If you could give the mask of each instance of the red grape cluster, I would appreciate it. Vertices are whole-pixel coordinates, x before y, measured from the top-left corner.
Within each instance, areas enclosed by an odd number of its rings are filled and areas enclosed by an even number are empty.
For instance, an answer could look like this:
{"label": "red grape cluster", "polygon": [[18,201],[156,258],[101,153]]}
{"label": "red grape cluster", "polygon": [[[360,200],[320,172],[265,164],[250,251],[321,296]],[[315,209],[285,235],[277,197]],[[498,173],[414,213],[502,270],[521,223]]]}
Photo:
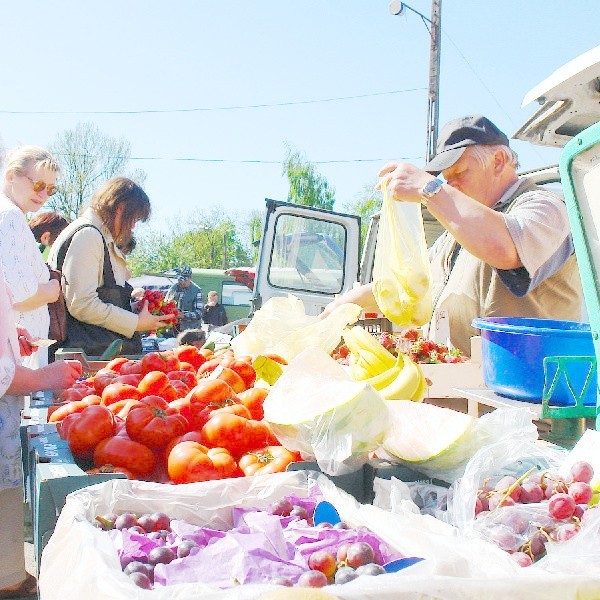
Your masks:
{"label": "red grape cluster", "polygon": [[175,302],[173,301],[166,302],[164,294],[158,290],[145,290],[142,298],[136,303],[135,312],[139,312],[143,306],[144,302],[148,301],[148,309],[151,314],[156,315],[163,315],[172,314],[175,316],[168,320],[169,326],[158,330],[157,333],[170,329],[174,325],[178,322],[180,315]]}
{"label": "red grape cluster", "polygon": [[591,509],[589,504],[594,494],[590,485],[594,470],[588,462],[580,461],[573,464],[566,478],[554,472],[530,470],[519,478],[509,475],[501,477],[493,485],[488,479],[478,492],[475,503],[476,522],[481,533],[511,555],[519,565],[528,566],[543,556],[548,542],[562,542],[572,538],[581,528],[585,513]]}

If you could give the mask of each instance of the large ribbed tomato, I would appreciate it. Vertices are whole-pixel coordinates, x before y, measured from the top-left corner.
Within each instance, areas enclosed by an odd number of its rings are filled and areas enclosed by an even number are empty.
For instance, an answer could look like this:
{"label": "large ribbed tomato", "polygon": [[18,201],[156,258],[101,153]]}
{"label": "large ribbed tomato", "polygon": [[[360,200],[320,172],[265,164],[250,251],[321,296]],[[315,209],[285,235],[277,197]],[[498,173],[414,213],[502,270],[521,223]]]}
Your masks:
{"label": "large ribbed tomato", "polygon": [[174,408],[167,406],[157,406],[158,402],[147,402],[147,400],[157,397],[150,396],[142,399],[139,405],[132,406],[126,418],[126,430],[129,437],[133,440],[155,449],[164,448],[173,439],[185,433],[188,429],[188,421]]}
{"label": "large ribbed tomato", "polygon": [[287,449],[282,446],[268,446],[268,447],[245,454],[239,459],[239,466],[243,473],[247,476],[275,473],[285,471],[288,465],[293,462],[301,460],[300,455]]}
{"label": "large ribbed tomato", "polygon": [[94,462],[96,466],[101,467],[105,465],[112,465],[115,467],[121,467],[133,472],[137,477],[146,477],[152,473],[156,465],[156,458],[153,452],[146,446],[130,439],[125,436],[119,435],[102,440],[96,447],[94,454]]}
{"label": "large ribbed tomato", "polygon": [[209,449],[195,441],[182,441],[174,446],[168,456],[168,472],[171,479],[174,483],[189,483],[219,479],[232,476],[238,473],[237,465],[231,454],[225,448],[215,448]]}
{"label": "large ribbed tomato", "polygon": [[82,412],[69,415],[69,423],[65,430],[67,440],[72,453],[75,457],[86,458],[91,457],[95,447],[102,440],[114,434],[115,428],[115,423],[113,414],[105,406],[97,405],[93,405],[86,407]]}
{"label": "large ribbed tomato", "polygon": [[214,410],[233,404],[238,404],[237,398],[229,385],[223,381],[218,379],[206,379],[199,382],[191,391],[188,396],[190,404],[191,428],[200,430],[207,421]]}

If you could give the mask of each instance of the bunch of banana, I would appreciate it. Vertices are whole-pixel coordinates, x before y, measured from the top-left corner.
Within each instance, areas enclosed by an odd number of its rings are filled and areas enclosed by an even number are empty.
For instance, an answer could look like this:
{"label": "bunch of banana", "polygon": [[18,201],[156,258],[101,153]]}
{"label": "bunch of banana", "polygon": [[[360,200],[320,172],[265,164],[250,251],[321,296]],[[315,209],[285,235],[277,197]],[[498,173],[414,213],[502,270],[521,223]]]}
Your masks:
{"label": "bunch of banana", "polygon": [[395,357],[390,353],[369,333],[358,325],[351,329],[347,329],[343,331],[344,341],[350,352],[349,362],[352,376],[355,380],[366,382],[379,391],[386,400],[406,400],[421,401],[425,394],[427,386],[426,380],[420,366],[411,359],[408,355],[400,353]]}

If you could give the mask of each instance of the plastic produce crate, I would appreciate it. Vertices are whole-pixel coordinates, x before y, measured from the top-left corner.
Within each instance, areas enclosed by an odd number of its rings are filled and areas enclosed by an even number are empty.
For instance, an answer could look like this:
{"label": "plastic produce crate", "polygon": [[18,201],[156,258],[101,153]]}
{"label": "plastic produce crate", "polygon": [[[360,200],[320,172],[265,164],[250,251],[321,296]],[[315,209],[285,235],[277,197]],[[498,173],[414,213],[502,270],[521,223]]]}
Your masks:
{"label": "plastic produce crate", "polygon": [[[560,159],[559,170],[563,187],[583,289],[597,365],[600,358],[600,284],[598,280],[600,269],[600,162],[598,158],[600,150],[600,123],[596,123],[573,138],[564,148]],[[598,389],[596,389],[597,399],[595,410],[596,416],[596,429],[600,429],[600,418],[598,414]],[[573,408],[574,413],[580,412],[581,406]]]}

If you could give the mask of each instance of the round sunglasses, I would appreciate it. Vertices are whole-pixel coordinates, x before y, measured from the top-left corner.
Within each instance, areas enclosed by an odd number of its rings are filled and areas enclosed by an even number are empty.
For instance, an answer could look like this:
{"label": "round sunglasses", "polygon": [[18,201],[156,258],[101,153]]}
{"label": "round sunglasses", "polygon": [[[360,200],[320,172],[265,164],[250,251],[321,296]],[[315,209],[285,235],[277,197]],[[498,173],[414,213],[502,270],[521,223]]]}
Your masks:
{"label": "round sunglasses", "polygon": [[24,175],[33,185],[33,190],[36,192],[40,192],[46,189],[48,196],[52,196],[59,191],[57,186],[53,184],[49,184],[47,185],[44,181],[40,180],[34,180],[28,176]]}

